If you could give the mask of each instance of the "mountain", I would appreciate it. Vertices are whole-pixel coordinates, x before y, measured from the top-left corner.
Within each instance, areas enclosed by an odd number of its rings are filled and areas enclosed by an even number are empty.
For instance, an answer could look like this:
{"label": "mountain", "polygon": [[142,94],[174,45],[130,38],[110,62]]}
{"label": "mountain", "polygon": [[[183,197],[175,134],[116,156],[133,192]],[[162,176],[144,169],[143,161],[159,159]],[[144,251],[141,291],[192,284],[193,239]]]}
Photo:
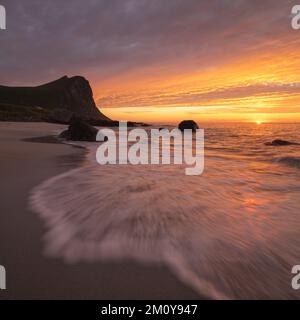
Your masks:
{"label": "mountain", "polygon": [[92,90],[88,81],[84,78],[80,76],[70,77],[65,76],[61,78],[46,84],[34,87],[16,87],[0,86],[0,120],[5,121],[44,121],[60,123],[69,123],[72,116],[77,116],[89,122],[98,123],[111,121],[110,119],[103,115],[96,106],[93,96]]}

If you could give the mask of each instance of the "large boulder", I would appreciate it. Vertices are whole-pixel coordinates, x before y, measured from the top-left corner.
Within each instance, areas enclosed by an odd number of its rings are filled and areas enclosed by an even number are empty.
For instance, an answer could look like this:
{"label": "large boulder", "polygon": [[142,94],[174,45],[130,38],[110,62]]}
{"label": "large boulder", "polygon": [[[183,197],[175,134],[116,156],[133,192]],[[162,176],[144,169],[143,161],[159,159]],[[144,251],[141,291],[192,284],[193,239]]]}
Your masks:
{"label": "large boulder", "polygon": [[73,117],[71,121],[71,123],[68,129],[62,132],[59,137],[63,139],[74,141],[82,141],[95,142],[97,136],[98,130],[84,121],[78,118]]}
{"label": "large boulder", "polygon": [[192,120],[185,120],[181,122],[178,127],[180,131],[181,130],[182,131],[186,129],[191,129],[192,131],[196,131],[198,128],[199,130],[199,128],[196,122]]}
{"label": "large boulder", "polygon": [[295,145],[299,145],[299,143],[292,142],[284,140],[278,139],[276,139],[271,142],[268,142],[264,144],[267,146],[286,146]]}

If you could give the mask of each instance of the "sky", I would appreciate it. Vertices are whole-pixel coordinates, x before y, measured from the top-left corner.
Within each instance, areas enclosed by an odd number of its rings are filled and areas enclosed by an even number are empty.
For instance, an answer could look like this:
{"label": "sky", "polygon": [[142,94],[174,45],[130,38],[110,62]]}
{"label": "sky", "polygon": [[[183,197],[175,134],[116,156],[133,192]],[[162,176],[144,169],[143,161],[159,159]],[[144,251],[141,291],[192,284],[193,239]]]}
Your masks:
{"label": "sky", "polygon": [[36,85],[66,76],[82,75],[90,81],[97,106],[108,116],[117,120],[125,120],[172,123],[185,119],[203,121],[300,121],[300,31],[291,28],[292,8],[298,1],[286,0],[111,0],[0,0],[0,4],[7,8],[7,30],[0,32],[0,85]]}

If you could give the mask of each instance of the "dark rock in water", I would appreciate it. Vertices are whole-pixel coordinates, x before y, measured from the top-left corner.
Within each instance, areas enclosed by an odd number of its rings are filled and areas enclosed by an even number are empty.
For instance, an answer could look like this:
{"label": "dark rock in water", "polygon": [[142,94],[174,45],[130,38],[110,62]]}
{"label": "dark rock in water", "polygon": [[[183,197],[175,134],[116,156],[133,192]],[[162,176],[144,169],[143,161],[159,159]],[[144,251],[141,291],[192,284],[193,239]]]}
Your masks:
{"label": "dark rock in water", "polygon": [[73,117],[71,121],[71,123],[68,129],[62,132],[59,137],[60,138],[73,141],[82,141],[95,142],[98,131],[98,130],[84,121],[78,118],[74,117]]}
{"label": "dark rock in water", "polygon": [[274,140],[275,141],[265,143],[266,146],[285,146],[296,145],[300,145],[299,143],[296,143],[292,142],[279,139],[278,139]]}
{"label": "dark rock in water", "polygon": [[300,168],[300,157],[288,156],[284,157],[282,157],[275,159],[276,162],[284,164],[288,166],[293,167]]}
{"label": "dark rock in water", "polygon": [[182,131],[186,129],[190,129],[194,131],[195,131],[199,128],[196,122],[192,120],[185,120],[181,122],[178,127],[180,131],[181,130]]}
{"label": "dark rock in water", "polygon": [[93,98],[92,90],[88,81],[84,78],[79,76],[71,77],[65,76],[57,80],[43,85],[32,87],[14,87],[0,86],[0,120],[7,121],[44,121],[60,123],[70,123],[71,116],[75,115],[83,119],[88,122],[93,121],[110,121],[110,119],[103,115],[98,109]]}

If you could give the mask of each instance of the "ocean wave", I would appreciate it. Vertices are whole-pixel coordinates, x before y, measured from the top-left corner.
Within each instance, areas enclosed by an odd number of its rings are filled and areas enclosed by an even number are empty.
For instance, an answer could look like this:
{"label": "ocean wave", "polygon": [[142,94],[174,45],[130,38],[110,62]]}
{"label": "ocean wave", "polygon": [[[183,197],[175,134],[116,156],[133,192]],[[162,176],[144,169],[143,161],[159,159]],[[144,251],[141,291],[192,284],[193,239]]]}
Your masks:
{"label": "ocean wave", "polygon": [[[31,208],[44,220],[47,230],[45,237],[45,255],[62,258],[68,263],[75,263],[81,261],[91,262],[105,260],[117,260],[128,258],[143,262],[165,264],[179,279],[195,288],[200,294],[215,299],[228,299],[228,297],[207,280],[194,273],[180,253],[188,239],[182,242],[181,247],[177,248],[172,243],[176,236],[174,229],[171,234],[166,225],[171,222],[179,229],[183,218],[172,214],[172,210],[176,210],[175,205],[170,204],[170,209],[164,212],[158,205],[154,206],[153,201],[157,203],[160,197],[157,193],[158,181],[150,180],[136,177],[126,170],[126,174],[116,175],[115,167],[98,177],[103,181],[96,190],[92,190],[83,177],[90,174],[95,170],[85,166],[85,170],[76,169],[49,179],[33,190],[30,199]],[[153,194],[144,200],[145,194]],[[121,182],[127,180],[126,184]]]}

